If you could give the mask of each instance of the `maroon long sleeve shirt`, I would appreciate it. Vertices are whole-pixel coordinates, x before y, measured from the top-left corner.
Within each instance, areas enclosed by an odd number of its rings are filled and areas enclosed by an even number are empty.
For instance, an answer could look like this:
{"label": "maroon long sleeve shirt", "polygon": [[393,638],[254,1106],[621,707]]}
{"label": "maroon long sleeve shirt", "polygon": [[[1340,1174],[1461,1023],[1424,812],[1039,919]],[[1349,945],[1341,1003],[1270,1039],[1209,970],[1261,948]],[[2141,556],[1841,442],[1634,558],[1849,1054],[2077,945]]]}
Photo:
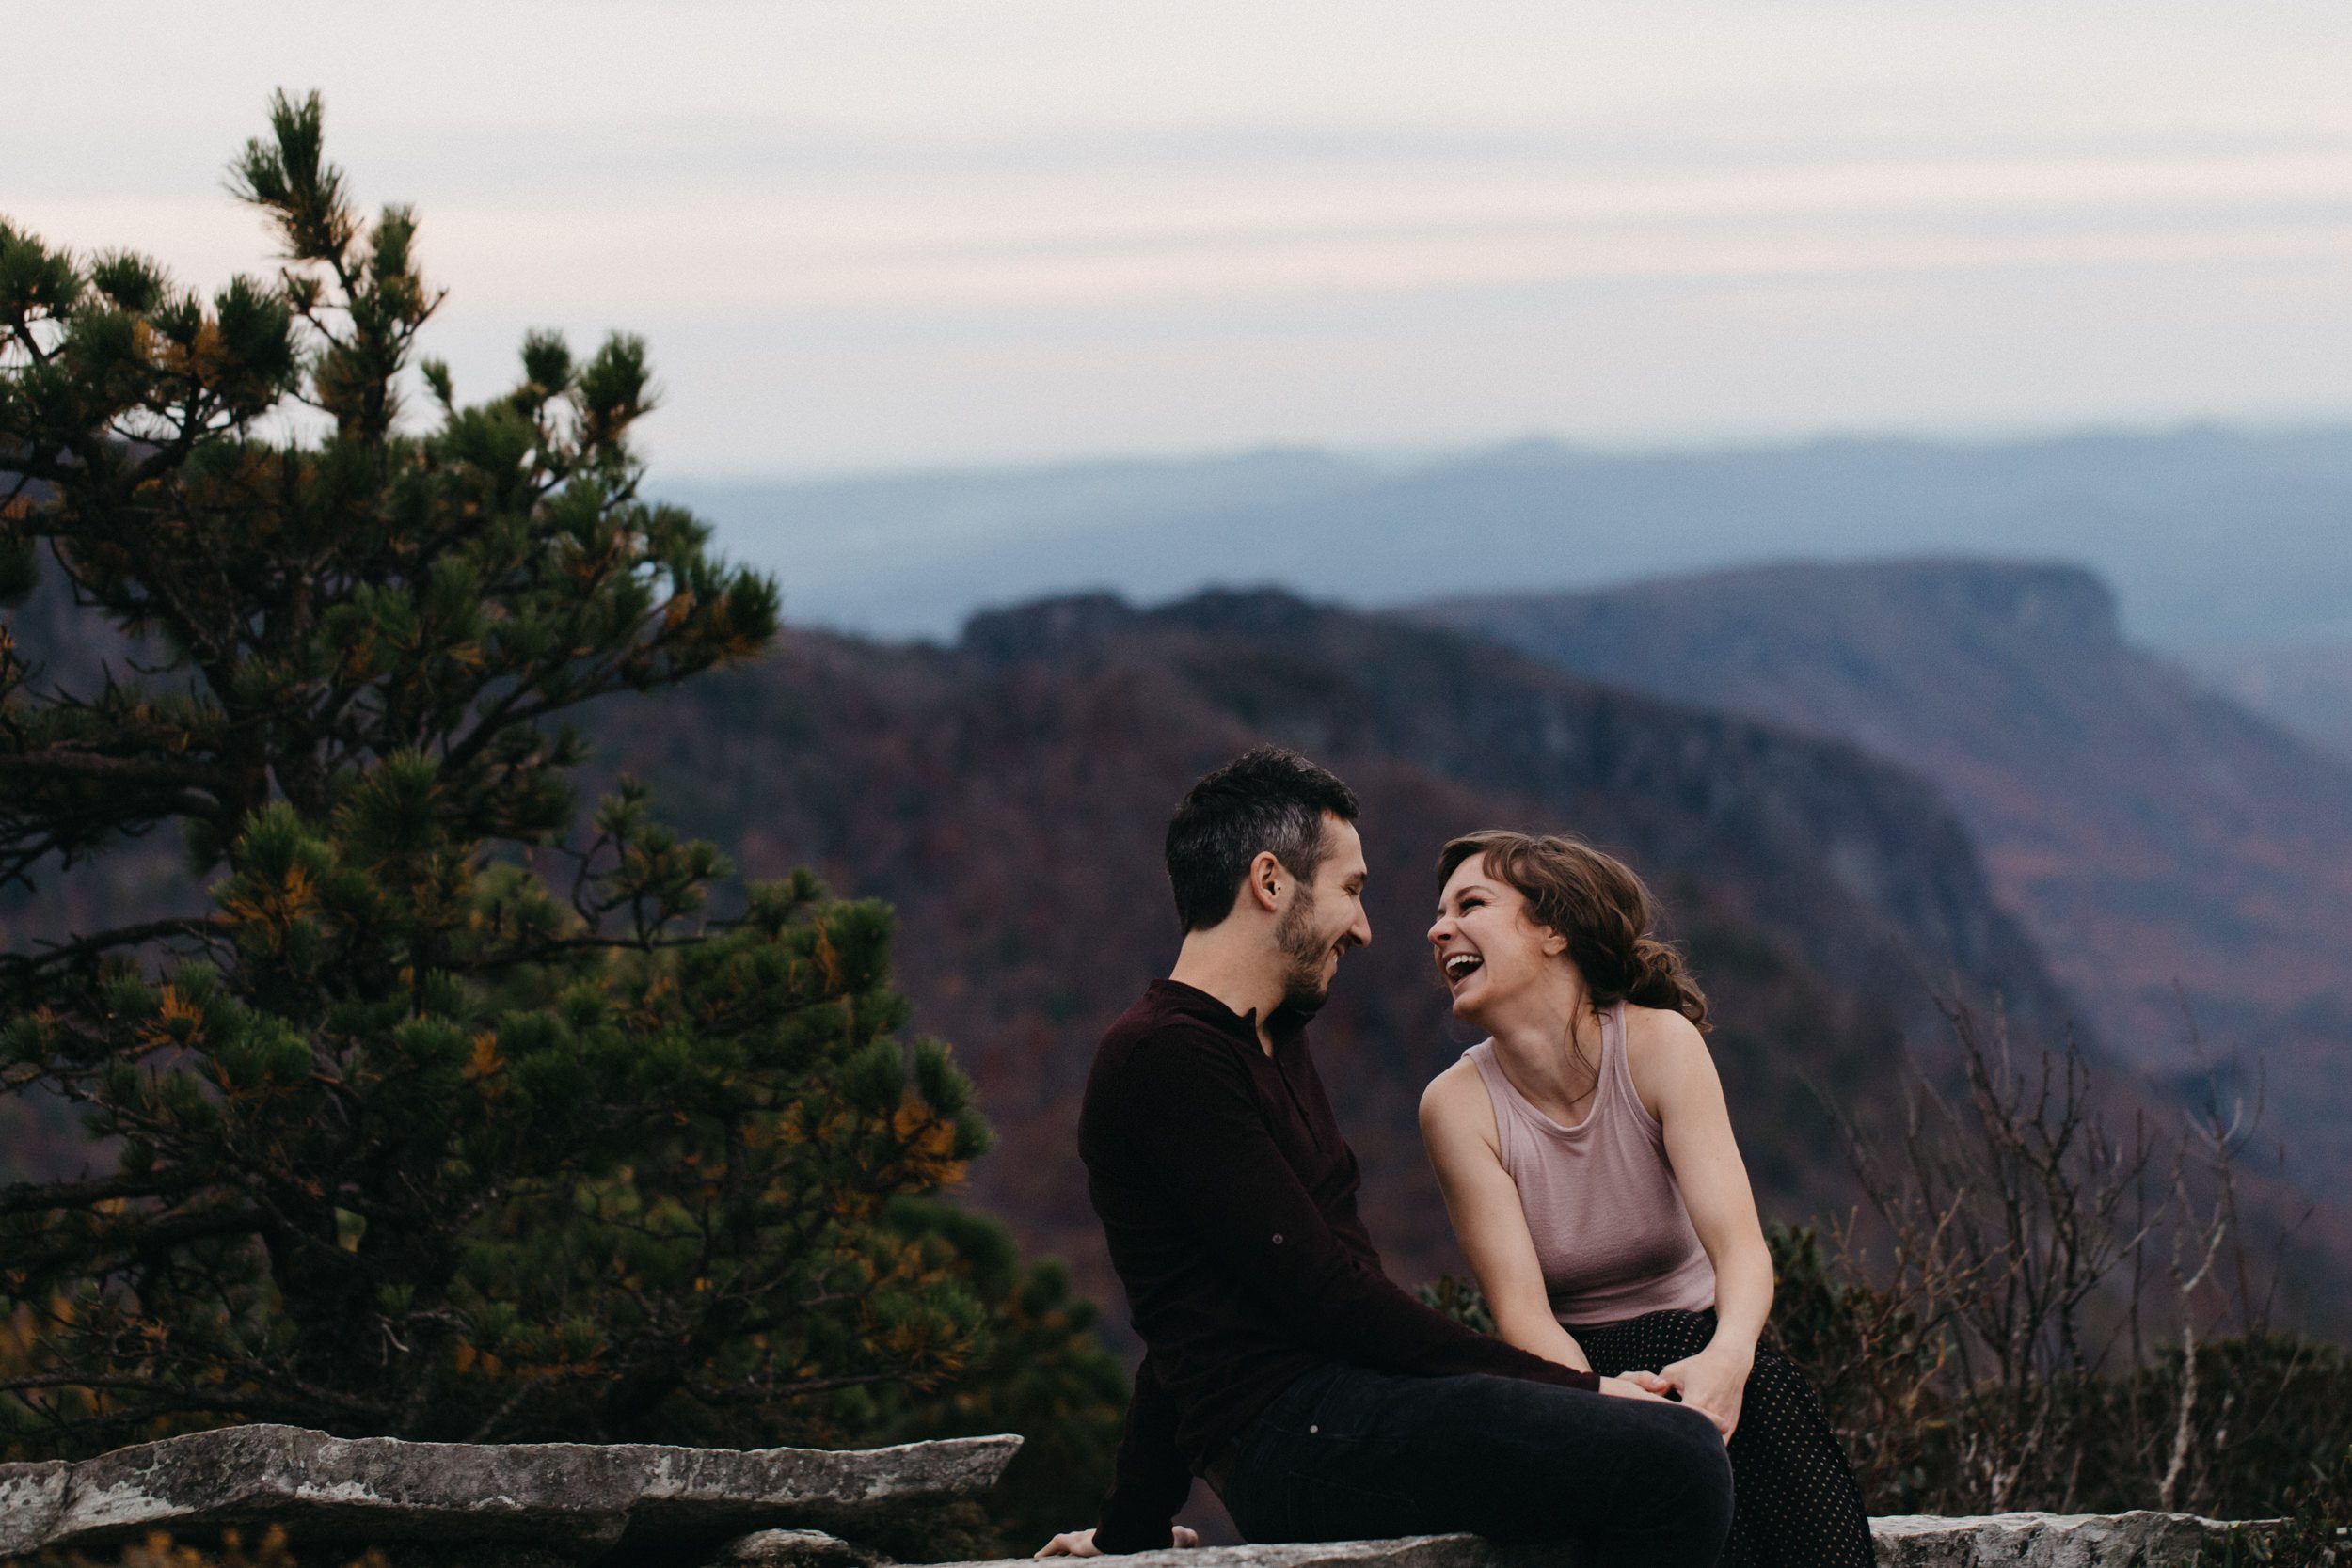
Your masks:
{"label": "maroon long sleeve shirt", "polygon": [[1339,1131],[1300,1028],[1279,1031],[1271,1057],[1260,1047],[1255,1016],[1239,1016],[1211,995],[1176,981],[1156,980],[1099,1045],[1086,1092],[1078,1136],[1091,1196],[1147,1354],[1135,1386],[1112,1489],[1098,1519],[1096,1544],[1108,1553],[1169,1546],[1170,1522],[1197,1474],[1299,1374],[1328,1360],[1418,1375],[1496,1373],[1591,1389],[1598,1380],[1471,1331],[1421,1305],[1388,1279],[1356,1209],[1359,1164]]}

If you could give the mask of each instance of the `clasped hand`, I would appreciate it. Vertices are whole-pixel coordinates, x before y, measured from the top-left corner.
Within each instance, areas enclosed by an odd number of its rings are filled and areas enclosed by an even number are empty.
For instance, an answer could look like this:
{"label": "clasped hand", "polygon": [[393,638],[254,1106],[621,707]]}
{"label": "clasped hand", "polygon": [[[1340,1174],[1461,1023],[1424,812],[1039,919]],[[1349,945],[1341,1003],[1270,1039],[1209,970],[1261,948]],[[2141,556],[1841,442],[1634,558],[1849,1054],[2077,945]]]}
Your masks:
{"label": "clasped hand", "polygon": [[1727,1442],[1736,1430],[1752,1365],[1732,1352],[1711,1349],[1664,1367],[1656,1371],[1629,1371],[1622,1374],[1625,1380],[1661,1396],[1671,1390],[1678,1393],[1682,1402],[1708,1416]]}

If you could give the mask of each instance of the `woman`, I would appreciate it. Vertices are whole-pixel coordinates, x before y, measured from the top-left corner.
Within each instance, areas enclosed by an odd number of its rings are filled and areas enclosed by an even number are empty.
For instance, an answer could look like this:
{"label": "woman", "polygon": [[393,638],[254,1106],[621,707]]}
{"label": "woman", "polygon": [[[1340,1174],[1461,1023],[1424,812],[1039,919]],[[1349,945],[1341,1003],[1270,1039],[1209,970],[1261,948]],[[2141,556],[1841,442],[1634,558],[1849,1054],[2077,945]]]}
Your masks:
{"label": "woman", "polygon": [[1756,1344],[1772,1304],[1772,1266],[1720,1083],[1702,1038],[1708,1005],[1676,951],[1652,937],[1650,896],[1630,869],[1608,856],[1566,838],[1486,831],[1449,843],[1439,860],[1443,892],[1430,939],[1456,1016],[1490,1036],[1429,1085],[1421,1105],[1422,1130],[1455,1229],[1502,1338],[1528,1352],[1673,1394],[1710,1416],[1730,1445],[1737,1509],[1725,1561],[1756,1568],[1867,1568],[1873,1560],[1867,1523],[1851,1469],[1807,1384],[1788,1361]]}

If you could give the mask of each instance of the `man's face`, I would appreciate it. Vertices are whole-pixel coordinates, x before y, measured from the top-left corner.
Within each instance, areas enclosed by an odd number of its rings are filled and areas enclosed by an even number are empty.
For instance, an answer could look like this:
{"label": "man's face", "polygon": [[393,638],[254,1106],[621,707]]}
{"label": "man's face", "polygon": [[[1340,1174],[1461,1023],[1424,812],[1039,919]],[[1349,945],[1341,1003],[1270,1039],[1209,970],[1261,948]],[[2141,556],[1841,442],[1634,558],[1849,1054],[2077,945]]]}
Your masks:
{"label": "man's face", "polygon": [[1324,820],[1326,855],[1312,881],[1299,885],[1277,920],[1273,937],[1286,962],[1283,1008],[1297,1014],[1312,1013],[1326,1000],[1343,951],[1370,942],[1371,931],[1361,900],[1367,871],[1359,836],[1354,825],[1328,814]]}

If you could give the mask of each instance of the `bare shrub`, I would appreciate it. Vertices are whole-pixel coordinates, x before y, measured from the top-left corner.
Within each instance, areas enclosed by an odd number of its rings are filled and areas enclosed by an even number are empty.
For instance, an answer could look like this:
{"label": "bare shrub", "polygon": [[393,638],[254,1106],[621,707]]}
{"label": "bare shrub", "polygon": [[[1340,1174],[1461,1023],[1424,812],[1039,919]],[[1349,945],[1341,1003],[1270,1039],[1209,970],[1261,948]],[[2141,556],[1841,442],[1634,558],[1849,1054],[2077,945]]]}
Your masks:
{"label": "bare shrub", "polygon": [[2328,1472],[2352,1437],[2352,1363],[2341,1350],[2270,1331],[2279,1259],[2260,1261],[2240,1215],[2236,1159],[2261,1118],[2260,1098],[2226,1097],[2209,1072],[2208,1094],[2169,1123],[2138,1109],[2121,1131],[2079,1049],[2017,1049],[1998,1014],[1988,1023],[1957,1002],[1947,1006],[1955,1058],[1947,1077],[1914,1073],[1901,1117],[1876,1138],[1845,1122],[1847,1144],[1867,1201],[1840,1226],[1773,1235],[1780,1292],[1773,1323],[1784,1348],[1815,1380],[1876,1510],[1967,1513],[2035,1508],[2069,1511],[2153,1507],[2241,1515],[2277,1513],[2287,1488]]}

